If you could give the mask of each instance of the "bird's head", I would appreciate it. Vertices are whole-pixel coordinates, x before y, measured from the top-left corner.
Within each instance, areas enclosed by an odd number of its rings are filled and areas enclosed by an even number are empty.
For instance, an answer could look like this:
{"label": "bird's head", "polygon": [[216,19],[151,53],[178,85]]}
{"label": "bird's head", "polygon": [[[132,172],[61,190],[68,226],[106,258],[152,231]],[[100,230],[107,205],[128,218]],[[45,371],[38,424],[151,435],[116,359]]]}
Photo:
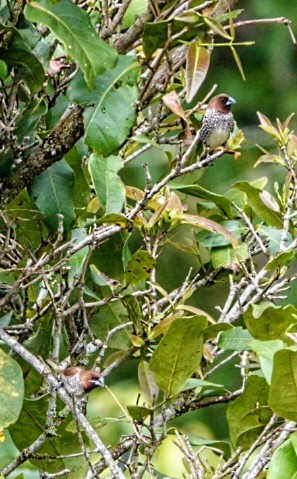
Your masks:
{"label": "bird's head", "polygon": [[86,378],[87,383],[85,389],[91,390],[92,389],[98,387],[104,387],[105,383],[104,384],[104,379],[99,372],[92,370],[86,371],[88,374],[87,373]]}
{"label": "bird's head", "polygon": [[104,387],[104,379],[100,373],[100,372],[93,370],[88,370],[81,367],[69,367],[62,371],[61,372],[64,377],[64,382],[74,390],[74,393],[76,388],[79,395],[81,392],[86,393],[97,387]]}
{"label": "bird's head", "polygon": [[232,104],[235,104],[236,102],[233,98],[228,95],[223,93],[223,94],[216,95],[216,96],[211,99],[208,105],[208,108],[212,108],[222,113],[227,113],[230,111]]}

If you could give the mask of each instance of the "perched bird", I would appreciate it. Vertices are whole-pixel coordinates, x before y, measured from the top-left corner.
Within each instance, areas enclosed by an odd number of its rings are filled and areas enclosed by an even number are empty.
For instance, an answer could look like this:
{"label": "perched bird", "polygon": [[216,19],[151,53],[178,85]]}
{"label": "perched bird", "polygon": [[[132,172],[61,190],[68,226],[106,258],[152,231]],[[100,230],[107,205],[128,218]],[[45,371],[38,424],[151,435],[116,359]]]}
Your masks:
{"label": "perched bird", "polygon": [[62,384],[65,388],[69,394],[78,397],[82,397],[93,389],[97,387],[104,387],[104,380],[100,373],[94,370],[88,370],[81,367],[69,367],[64,370],[60,371],[61,376]]}
{"label": "perched bird", "polygon": [[62,57],[51,59],[49,63],[49,67],[47,71],[49,76],[51,76],[52,77],[57,75],[62,71],[70,68],[70,66],[66,61],[66,60],[65,56],[60,56]]}
{"label": "perched bird", "polygon": [[219,94],[211,99],[206,109],[202,122],[199,138],[208,152],[215,149],[220,146],[225,146],[231,133],[233,132],[234,126],[234,119],[231,110],[231,105],[237,102],[231,97],[226,94]]}

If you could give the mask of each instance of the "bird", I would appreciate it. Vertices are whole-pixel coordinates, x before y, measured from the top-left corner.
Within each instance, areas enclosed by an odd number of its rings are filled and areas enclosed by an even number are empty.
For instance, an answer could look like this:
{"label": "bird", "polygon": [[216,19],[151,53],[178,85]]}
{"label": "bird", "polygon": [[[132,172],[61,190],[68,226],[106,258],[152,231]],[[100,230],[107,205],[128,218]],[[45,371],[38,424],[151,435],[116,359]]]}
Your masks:
{"label": "bird", "polygon": [[231,133],[233,132],[235,123],[233,115],[231,111],[231,106],[237,102],[230,96],[224,93],[212,97],[205,111],[199,135],[199,138],[208,153],[213,150],[221,146],[225,146]]}
{"label": "bird", "polygon": [[66,391],[71,395],[77,397],[82,397],[88,393],[95,388],[104,386],[104,379],[100,373],[100,372],[91,369],[87,369],[76,366],[72,366],[60,371],[61,377],[61,385],[65,387]]}
{"label": "bird", "polygon": [[69,63],[66,62],[66,57],[64,56],[60,56],[62,57],[51,59],[49,63],[49,67],[47,70],[47,72],[49,76],[53,77],[57,75],[66,69],[69,69],[70,67]]}

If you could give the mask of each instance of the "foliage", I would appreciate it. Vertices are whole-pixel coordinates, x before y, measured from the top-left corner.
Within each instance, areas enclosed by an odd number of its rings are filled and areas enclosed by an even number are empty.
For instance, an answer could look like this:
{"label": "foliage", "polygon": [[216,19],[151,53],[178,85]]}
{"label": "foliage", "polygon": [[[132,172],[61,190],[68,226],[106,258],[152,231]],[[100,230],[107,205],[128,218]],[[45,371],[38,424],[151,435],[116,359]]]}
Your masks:
{"label": "foliage", "polygon": [[[239,56],[242,45],[253,49],[253,39],[237,41],[237,32],[254,20],[241,20],[242,9],[235,10],[235,0],[202,2],[126,0],[122,2],[37,0],[28,2],[1,2],[0,49],[1,108],[0,129],[1,220],[0,287],[1,390],[0,395],[0,451],[10,439],[19,451],[1,461],[3,478],[20,469],[25,461],[39,469],[42,477],[90,478],[108,474],[113,478],[165,478],[156,458],[167,438],[172,435],[183,460],[183,478],[218,478],[295,477],[297,457],[296,308],[287,299],[286,292],[297,276],[294,271],[296,256],[297,138],[290,126],[291,119],[272,121],[258,112],[260,125],[272,147],[260,146],[261,156],[253,161],[258,165],[268,164],[269,174],[248,182],[244,176],[221,195],[198,184],[204,172],[215,162],[223,167],[227,154],[240,163],[244,134],[237,127],[225,147],[206,155],[199,145],[198,131],[204,109],[216,86],[202,98],[200,88],[208,75],[213,53],[229,50],[241,77],[246,76]],[[120,405],[124,418],[85,415],[85,400],[71,397],[61,382],[61,370],[71,364],[100,369],[107,383],[112,372],[121,372],[130,361],[139,398],[125,401],[122,390],[115,399]],[[227,404],[228,441],[188,433],[173,420],[218,404]],[[198,306],[196,296],[211,288],[214,314]],[[110,449],[100,437],[104,426],[117,425]],[[162,262],[168,245],[179,254],[180,265],[171,258],[168,272]],[[229,389],[228,377],[241,370],[241,387]],[[215,373],[227,366],[228,376],[217,383]],[[224,298],[216,297],[216,285],[224,283]],[[294,40],[288,19],[278,18],[274,21],[286,26]],[[191,265],[181,279],[177,271],[187,264]],[[131,165],[136,165],[138,178],[132,174]],[[276,182],[272,179],[276,170],[280,179]],[[172,288],[172,277],[179,284]]]}

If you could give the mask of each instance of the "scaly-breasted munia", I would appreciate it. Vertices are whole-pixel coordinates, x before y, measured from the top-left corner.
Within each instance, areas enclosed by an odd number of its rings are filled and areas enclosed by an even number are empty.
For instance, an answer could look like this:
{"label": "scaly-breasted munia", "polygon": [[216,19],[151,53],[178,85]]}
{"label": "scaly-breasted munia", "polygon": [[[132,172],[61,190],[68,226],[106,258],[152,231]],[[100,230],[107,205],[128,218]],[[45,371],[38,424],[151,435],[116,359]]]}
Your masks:
{"label": "scaly-breasted munia", "polygon": [[62,384],[65,388],[69,394],[78,397],[82,397],[93,389],[97,387],[104,387],[104,380],[100,373],[94,370],[88,370],[81,367],[69,367],[64,370],[60,371],[61,375]]}
{"label": "scaly-breasted munia", "polygon": [[213,150],[220,146],[225,146],[231,133],[233,132],[234,126],[234,120],[232,112],[230,111],[232,104],[237,103],[234,99],[226,94],[219,94],[211,99],[207,107],[203,118],[199,137],[204,146],[208,151]]}

